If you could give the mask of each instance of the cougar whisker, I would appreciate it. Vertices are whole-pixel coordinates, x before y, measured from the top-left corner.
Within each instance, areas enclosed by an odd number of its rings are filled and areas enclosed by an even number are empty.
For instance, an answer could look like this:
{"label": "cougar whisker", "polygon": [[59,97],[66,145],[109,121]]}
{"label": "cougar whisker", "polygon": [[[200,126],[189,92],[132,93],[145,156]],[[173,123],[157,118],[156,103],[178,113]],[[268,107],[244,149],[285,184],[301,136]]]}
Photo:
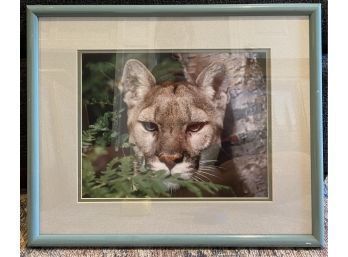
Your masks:
{"label": "cougar whisker", "polygon": [[193,180],[199,182],[204,181],[202,179],[197,177],[193,175],[192,178]]}
{"label": "cougar whisker", "polygon": [[211,182],[211,180],[209,179],[210,178],[200,172],[199,171],[197,175],[201,176],[202,177],[207,179],[207,182]]}
{"label": "cougar whisker", "polygon": [[201,173],[212,176],[216,178],[220,178],[216,175],[211,173],[201,170]]}

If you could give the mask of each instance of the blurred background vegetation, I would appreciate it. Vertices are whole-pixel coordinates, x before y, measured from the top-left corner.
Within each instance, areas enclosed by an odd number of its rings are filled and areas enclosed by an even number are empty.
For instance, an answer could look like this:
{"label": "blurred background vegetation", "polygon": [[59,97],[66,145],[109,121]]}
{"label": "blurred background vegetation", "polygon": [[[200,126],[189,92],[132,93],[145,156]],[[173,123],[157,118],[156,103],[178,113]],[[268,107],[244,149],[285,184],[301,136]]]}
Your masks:
{"label": "blurred background vegetation", "polygon": [[96,198],[169,197],[173,195],[166,188],[165,183],[176,183],[198,197],[206,193],[213,195],[224,187],[210,182],[200,181],[185,181],[175,176],[168,177],[162,172],[154,172],[143,168],[135,173],[134,168],[135,159],[129,142],[126,124],[127,118],[126,107],[116,86],[120,81],[124,65],[128,59],[137,59],[146,65],[155,77],[158,84],[167,81],[178,81],[185,80],[181,64],[173,53],[82,53],[82,161],[82,198]]}

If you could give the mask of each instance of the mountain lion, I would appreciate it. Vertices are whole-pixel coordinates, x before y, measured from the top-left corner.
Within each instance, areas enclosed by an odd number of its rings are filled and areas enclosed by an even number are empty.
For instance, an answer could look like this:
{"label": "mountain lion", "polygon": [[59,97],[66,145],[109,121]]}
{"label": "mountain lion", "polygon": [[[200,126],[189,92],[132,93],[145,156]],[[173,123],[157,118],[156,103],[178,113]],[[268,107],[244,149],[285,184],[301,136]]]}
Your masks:
{"label": "mountain lion", "polygon": [[[169,175],[179,174],[182,179],[205,180],[209,175],[214,176],[212,164],[216,161],[220,148],[220,140],[226,106],[229,100],[227,89],[221,85],[225,75],[225,67],[223,63],[216,62],[209,65],[201,72],[194,83],[185,81],[177,82],[168,82],[158,85],[153,75],[139,60],[131,59],[126,62],[118,89],[123,93],[123,98],[128,108],[128,119],[127,123],[130,143],[134,145],[135,155],[153,171],[163,170]],[[179,186],[174,184],[167,184],[168,189],[175,189]]]}

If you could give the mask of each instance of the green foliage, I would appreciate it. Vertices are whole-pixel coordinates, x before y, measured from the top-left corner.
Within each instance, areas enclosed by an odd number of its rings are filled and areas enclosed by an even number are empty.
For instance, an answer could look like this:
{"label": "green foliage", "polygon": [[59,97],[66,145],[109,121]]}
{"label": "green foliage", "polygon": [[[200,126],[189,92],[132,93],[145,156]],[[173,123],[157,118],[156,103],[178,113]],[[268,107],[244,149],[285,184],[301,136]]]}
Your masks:
{"label": "green foliage", "polygon": [[124,157],[117,157],[108,163],[106,169],[102,172],[100,176],[97,176],[92,167],[91,163],[87,158],[83,158],[83,167],[84,167],[82,179],[83,191],[83,197],[90,198],[147,198],[170,197],[171,193],[167,189],[166,184],[169,183],[176,184],[183,188],[186,188],[200,198],[205,191],[213,194],[226,187],[209,182],[186,180],[181,179],[177,176],[167,176],[165,172],[157,171],[156,172],[144,169],[135,173],[133,167],[134,157],[130,156],[126,156]]}
{"label": "green foliage", "polygon": [[116,131],[114,134],[112,131],[112,121],[113,113],[111,112],[105,112],[102,116],[98,118],[95,124],[89,126],[89,129],[82,132],[82,137],[83,147],[88,147],[93,145],[104,146],[110,145],[111,143],[112,138],[117,136]]}
{"label": "green foliage", "polygon": [[168,57],[166,57],[158,64],[152,69],[152,72],[155,77],[158,84],[165,82],[171,81],[172,82],[176,81],[181,80],[184,75],[182,73],[183,68],[182,67],[181,63]]}
{"label": "green foliage", "polygon": [[115,75],[115,70],[114,57],[111,57],[110,61],[100,62],[90,62],[85,65],[84,70],[86,71],[83,77],[83,83],[82,92],[83,98],[86,104],[95,104],[105,107],[105,105],[113,105],[113,88],[111,83],[114,79]]}

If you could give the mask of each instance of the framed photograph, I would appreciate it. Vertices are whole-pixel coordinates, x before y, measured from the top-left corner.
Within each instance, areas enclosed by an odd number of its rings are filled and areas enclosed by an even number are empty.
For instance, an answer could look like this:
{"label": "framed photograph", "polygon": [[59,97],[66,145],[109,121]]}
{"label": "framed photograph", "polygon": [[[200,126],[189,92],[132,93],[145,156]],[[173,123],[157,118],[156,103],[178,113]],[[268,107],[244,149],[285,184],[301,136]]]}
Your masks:
{"label": "framed photograph", "polygon": [[321,17],[319,4],[266,4],[258,5],[112,6],[27,6],[28,37],[28,94],[29,246],[189,246],[320,247],[323,243],[322,172],[321,55]]}

